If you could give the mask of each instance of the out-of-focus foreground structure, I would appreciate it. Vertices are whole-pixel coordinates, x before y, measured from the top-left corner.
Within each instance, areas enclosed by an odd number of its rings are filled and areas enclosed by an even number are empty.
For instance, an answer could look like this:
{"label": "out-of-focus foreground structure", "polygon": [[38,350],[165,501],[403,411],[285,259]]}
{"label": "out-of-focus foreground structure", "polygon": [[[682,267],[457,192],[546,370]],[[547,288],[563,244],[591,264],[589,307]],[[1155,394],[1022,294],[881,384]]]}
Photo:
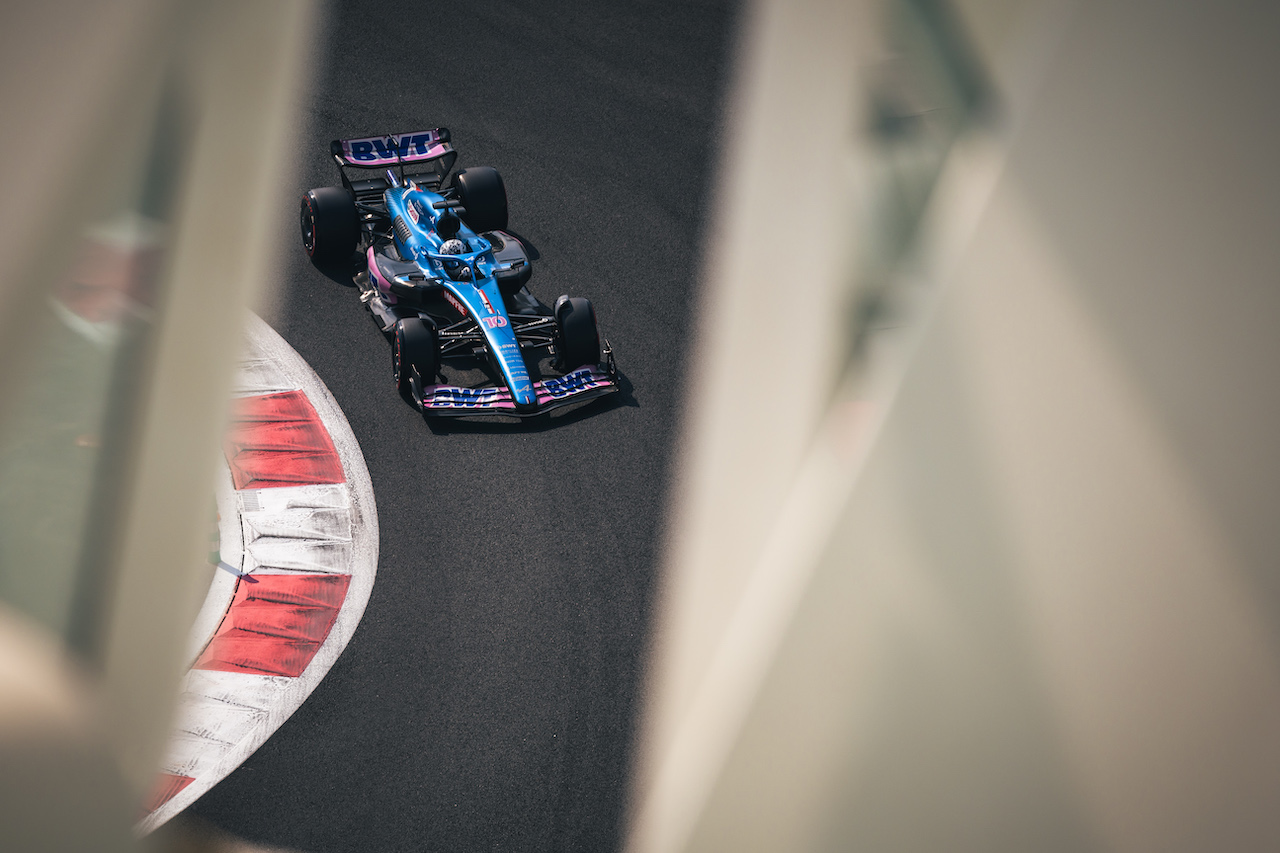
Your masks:
{"label": "out-of-focus foreground structure", "polygon": [[[1280,847],[1280,528],[1272,518],[1280,504],[1278,305],[1280,129],[1271,109],[1280,9],[1272,4],[989,0],[754,0],[744,32],[706,275],[694,377],[627,846],[634,853],[717,850],[1254,850]],[[11,850],[125,850],[162,748],[189,619],[207,582],[214,456],[226,410],[241,312],[265,276],[275,224],[264,221],[285,174],[312,14],[308,2],[53,1],[7,8],[0,32],[0,109],[9,132],[0,170],[0,690],[0,845]]]}
{"label": "out-of-focus foreground structure", "polygon": [[55,1],[6,7],[0,33],[0,106],[8,137],[0,168],[0,399],[0,846],[9,851],[131,849],[130,829],[144,805],[164,744],[190,622],[209,583],[214,474],[245,307],[266,278],[276,223],[267,221],[272,200],[285,190],[301,80],[314,12],[305,0],[201,4],[176,0]]}
{"label": "out-of-focus foreground structure", "polygon": [[1280,6],[1258,3],[1072,2],[1068,0],[756,0],[745,27],[706,273],[694,376],[627,848],[631,852],[860,850],[1260,850],[1280,847],[1280,451],[1280,286],[1279,122],[1271,104],[1280,69]]}

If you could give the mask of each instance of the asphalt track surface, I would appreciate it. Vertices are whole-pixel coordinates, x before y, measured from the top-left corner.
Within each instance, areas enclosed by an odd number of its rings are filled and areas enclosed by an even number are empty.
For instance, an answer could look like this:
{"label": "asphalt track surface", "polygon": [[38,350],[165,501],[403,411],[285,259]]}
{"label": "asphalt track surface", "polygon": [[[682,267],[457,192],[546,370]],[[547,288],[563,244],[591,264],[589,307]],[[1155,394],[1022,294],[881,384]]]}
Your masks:
{"label": "asphalt track surface", "polygon": [[298,192],[338,182],[327,152],[329,139],[448,126],[461,156],[457,165],[495,165],[508,185],[512,229],[537,253],[531,290],[546,303],[562,293],[589,297],[616,352],[625,392],[574,416],[539,424],[473,428],[427,422],[398,397],[391,378],[390,349],[347,280],[312,267],[297,241],[295,200],[288,205],[278,310],[267,318],[328,385],[350,422],[369,465],[381,522],[381,559],[371,601],[350,645],[312,696],[249,760],[192,807],[193,814],[252,841],[313,851],[608,851],[619,845],[633,738],[689,354],[699,260],[739,10],[729,2],[336,3],[325,17],[299,155]]}

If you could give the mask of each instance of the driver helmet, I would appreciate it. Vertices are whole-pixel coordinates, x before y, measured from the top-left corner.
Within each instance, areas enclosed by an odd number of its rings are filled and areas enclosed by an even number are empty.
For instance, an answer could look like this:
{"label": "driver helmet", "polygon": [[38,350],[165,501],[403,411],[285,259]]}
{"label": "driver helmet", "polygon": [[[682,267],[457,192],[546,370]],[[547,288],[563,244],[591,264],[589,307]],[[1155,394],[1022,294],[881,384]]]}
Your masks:
{"label": "driver helmet", "polygon": [[440,249],[441,254],[454,255],[462,254],[467,250],[462,240],[456,238],[452,238],[443,242]]}

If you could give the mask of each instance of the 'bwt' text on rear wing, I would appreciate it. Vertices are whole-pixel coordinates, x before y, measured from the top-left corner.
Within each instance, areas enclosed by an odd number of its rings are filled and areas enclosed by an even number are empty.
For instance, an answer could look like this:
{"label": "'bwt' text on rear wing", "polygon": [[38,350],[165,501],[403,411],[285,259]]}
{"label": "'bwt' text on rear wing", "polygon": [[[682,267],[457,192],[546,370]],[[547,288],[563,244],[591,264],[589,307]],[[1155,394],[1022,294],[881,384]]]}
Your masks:
{"label": "'bwt' text on rear wing", "polygon": [[426,164],[435,178],[431,182],[437,185],[448,175],[457,157],[457,153],[450,144],[450,131],[442,127],[429,130],[334,141],[330,142],[330,150],[346,183],[347,179],[345,168],[380,169],[398,165],[403,176],[405,165]]}

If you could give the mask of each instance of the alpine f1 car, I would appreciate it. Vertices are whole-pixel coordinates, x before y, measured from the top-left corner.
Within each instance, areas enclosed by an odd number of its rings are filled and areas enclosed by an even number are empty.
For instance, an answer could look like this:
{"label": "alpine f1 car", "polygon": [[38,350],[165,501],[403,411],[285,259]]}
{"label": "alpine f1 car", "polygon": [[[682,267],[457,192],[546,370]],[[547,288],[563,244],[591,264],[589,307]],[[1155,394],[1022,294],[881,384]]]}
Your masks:
{"label": "alpine f1 car", "polygon": [[[550,308],[530,294],[531,261],[521,241],[507,232],[508,206],[504,183],[496,169],[476,166],[452,173],[457,156],[445,127],[422,132],[334,141],[330,145],[343,185],[309,190],[301,201],[301,229],[304,246],[314,263],[347,263],[358,250],[360,258],[354,277],[363,302],[392,342],[393,375],[401,394],[428,415],[459,416],[490,415],[528,417],[618,391],[618,378],[612,348],[598,331],[594,310],[588,299],[561,295]],[[382,170],[382,175],[356,171],[364,169]]]}

